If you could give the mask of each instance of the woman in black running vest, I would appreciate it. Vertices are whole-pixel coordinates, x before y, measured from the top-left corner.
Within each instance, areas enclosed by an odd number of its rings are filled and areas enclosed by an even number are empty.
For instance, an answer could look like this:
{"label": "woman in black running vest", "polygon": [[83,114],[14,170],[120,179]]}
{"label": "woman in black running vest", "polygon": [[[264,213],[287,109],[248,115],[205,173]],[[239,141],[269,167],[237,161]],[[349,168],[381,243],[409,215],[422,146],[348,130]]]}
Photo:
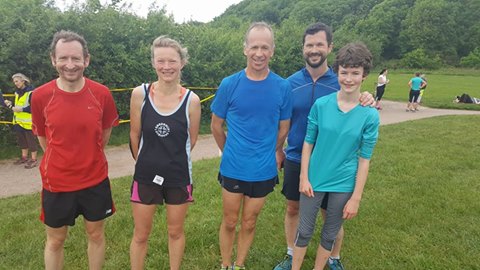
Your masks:
{"label": "woman in black running vest", "polygon": [[191,151],[197,140],[200,123],[201,110],[199,97],[194,93],[180,85],[181,70],[187,62],[187,50],[176,41],[165,36],[161,36],[155,39],[151,47],[152,64],[158,76],[158,80],[152,83],[143,84],[135,88],[132,93],[130,107],[130,144],[133,157],[136,161],[134,175],[131,190],[131,202],[134,221],[134,232],[130,247],[131,269],[144,269],[144,263],[147,250],[147,244],[153,223],[153,219],[157,205],[166,204],[169,260],[171,270],[180,269],[185,245],[184,223],[189,203],[193,201],[192,192]]}

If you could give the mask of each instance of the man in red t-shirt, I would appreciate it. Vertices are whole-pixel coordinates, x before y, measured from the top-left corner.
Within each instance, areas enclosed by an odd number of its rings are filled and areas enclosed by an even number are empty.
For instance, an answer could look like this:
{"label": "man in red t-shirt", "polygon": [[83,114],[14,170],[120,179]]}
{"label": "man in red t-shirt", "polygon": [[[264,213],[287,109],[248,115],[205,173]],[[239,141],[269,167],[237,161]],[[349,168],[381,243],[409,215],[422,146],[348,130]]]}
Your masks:
{"label": "man in red t-shirt", "polygon": [[54,35],[51,47],[51,60],[60,77],[37,88],[31,102],[33,131],[37,136],[44,153],[40,167],[42,182],[42,210],[40,218],[45,223],[47,236],[44,256],[46,269],[63,269],[63,249],[69,226],[73,226],[77,217],[83,214],[88,240],[88,251],[89,269],[102,269],[105,251],[104,219],[115,212],[108,176],[108,166],[104,151],[104,147],[108,142],[113,126],[118,125],[118,115],[112,96],[107,87],[84,77],[84,70],[89,64],[90,57],[85,39],[76,33],[62,30]]}

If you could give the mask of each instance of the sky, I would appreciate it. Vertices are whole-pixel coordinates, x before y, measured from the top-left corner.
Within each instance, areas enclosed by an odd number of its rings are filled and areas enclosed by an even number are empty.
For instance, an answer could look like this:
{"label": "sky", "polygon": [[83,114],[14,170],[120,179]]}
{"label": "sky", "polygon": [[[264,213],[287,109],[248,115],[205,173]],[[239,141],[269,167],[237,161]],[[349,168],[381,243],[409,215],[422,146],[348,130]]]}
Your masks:
{"label": "sky", "polygon": [[[173,14],[174,18],[177,23],[182,23],[191,20],[202,22],[209,22],[215,17],[221,15],[229,6],[241,2],[241,0],[123,0],[126,2],[131,3],[135,13],[141,16],[146,16],[148,9],[153,1],[158,7],[166,6],[167,13],[168,15]],[[56,0],[56,5],[62,10],[75,1],[73,0]],[[108,0],[99,0],[103,5],[111,1]],[[79,2],[83,2],[86,0],[79,0]]]}

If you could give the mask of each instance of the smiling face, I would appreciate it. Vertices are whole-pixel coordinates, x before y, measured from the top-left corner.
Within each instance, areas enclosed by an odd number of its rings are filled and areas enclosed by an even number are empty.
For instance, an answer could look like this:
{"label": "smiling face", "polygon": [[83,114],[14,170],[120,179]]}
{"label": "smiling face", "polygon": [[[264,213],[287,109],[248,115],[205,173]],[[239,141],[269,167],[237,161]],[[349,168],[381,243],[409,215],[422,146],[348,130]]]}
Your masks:
{"label": "smiling face", "polygon": [[168,47],[156,47],[153,52],[153,66],[155,69],[159,80],[166,82],[180,82],[180,77],[181,71],[184,65],[179,53],[174,48]]}
{"label": "smiling face", "polygon": [[354,93],[360,93],[361,86],[364,79],[364,67],[346,67],[338,66],[338,81],[340,85],[342,91],[349,94]]}
{"label": "smiling face", "polygon": [[78,82],[83,79],[84,70],[88,67],[89,63],[89,54],[86,58],[84,55],[83,48],[80,42],[74,41],[65,42],[61,38],[57,43],[55,47],[55,54],[51,56],[51,60],[52,64],[56,69],[61,79],[66,81],[70,83],[74,83]]}
{"label": "smiling face", "polygon": [[268,28],[258,27],[250,30],[244,46],[244,54],[247,58],[247,69],[251,70],[257,73],[263,73],[268,72],[269,66],[268,68],[269,62],[274,53],[274,46],[273,35]]}
{"label": "smiling face", "polygon": [[23,80],[19,77],[14,77],[13,82],[18,89],[22,89],[25,88],[25,81]]}
{"label": "smiling face", "polygon": [[325,31],[321,31],[311,35],[306,35],[303,48],[303,55],[307,65],[313,68],[317,68],[323,65],[326,61],[328,55],[332,49],[332,44],[328,45],[327,37]]}

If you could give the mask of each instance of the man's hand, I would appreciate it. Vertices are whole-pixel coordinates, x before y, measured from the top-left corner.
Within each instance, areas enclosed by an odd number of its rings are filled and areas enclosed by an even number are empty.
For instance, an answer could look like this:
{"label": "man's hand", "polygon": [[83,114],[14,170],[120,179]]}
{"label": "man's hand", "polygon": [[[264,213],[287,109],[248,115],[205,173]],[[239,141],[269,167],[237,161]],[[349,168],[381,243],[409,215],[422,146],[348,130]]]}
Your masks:
{"label": "man's hand", "polygon": [[372,94],[366,91],[362,93],[361,94],[359,101],[362,106],[368,106],[373,107],[375,103],[375,100]]}
{"label": "man's hand", "polygon": [[284,167],[285,156],[285,154],[283,150],[283,149],[281,149],[276,151],[276,156],[277,170],[281,171],[280,170]]}

